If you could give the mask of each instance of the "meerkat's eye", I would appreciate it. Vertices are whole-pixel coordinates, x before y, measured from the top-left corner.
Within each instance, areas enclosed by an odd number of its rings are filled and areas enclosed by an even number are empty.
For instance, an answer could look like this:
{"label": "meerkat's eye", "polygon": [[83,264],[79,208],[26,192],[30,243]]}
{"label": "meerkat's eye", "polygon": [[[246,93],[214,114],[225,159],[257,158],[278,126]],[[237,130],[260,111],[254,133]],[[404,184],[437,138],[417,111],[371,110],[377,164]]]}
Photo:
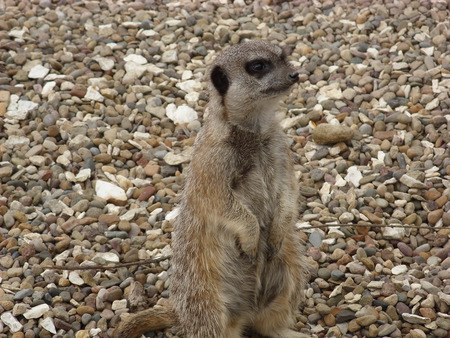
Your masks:
{"label": "meerkat's eye", "polygon": [[260,76],[262,76],[267,73],[270,69],[272,64],[271,65],[270,61],[264,60],[255,60],[247,63],[245,67],[246,71],[251,75]]}

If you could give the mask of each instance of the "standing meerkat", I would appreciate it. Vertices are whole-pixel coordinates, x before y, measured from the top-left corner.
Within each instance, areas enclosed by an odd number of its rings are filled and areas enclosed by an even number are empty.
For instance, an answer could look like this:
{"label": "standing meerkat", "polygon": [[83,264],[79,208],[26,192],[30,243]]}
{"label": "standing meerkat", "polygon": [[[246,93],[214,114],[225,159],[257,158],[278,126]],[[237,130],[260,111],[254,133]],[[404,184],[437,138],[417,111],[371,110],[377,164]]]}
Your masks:
{"label": "standing meerkat", "polygon": [[172,238],[171,307],[151,308],[125,318],[115,332],[115,337],[134,337],[145,331],[161,329],[177,323],[188,338],[241,338],[246,327],[266,337],[297,338],[308,336],[290,329],[294,322],[294,314],[300,303],[306,281],[306,260],[303,247],[294,227],[297,216],[297,202],[298,192],[288,140],[275,117],[275,109],[280,100],[298,80],[298,74],[289,63],[282,48],[263,41],[252,41],[230,47],[217,57],[209,71],[210,99],[206,121],[196,140],[195,148]]}

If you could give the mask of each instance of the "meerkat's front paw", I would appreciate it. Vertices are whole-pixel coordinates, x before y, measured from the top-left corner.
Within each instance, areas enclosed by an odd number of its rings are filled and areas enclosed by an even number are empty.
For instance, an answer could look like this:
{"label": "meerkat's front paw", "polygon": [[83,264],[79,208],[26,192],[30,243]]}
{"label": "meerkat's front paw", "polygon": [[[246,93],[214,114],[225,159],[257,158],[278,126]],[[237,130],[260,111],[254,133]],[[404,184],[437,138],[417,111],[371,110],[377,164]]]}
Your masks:
{"label": "meerkat's front paw", "polygon": [[284,236],[279,236],[271,235],[268,240],[267,259],[267,260],[271,260],[272,259],[277,255],[281,248],[284,240]]}
{"label": "meerkat's front paw", "polygon": [[249,260],[253,263],[255,263],[257,259],[258,249],[258,243],[253,243],[250,241],[246,243],[241,243],[241,249],[242,251]]}

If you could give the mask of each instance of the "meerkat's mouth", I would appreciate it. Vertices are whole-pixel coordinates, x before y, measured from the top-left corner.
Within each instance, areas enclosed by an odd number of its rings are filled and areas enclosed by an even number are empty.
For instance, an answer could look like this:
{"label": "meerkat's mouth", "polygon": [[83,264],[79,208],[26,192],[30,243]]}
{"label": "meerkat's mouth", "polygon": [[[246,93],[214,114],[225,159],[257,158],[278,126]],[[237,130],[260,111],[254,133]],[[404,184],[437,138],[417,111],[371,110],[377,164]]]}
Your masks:
{"label": "meerkat's mouth", "polygon": [[269,96],[273,96],[283,94],[287,92],[291,88],[292,84],[290,84],[286,85],[273,87],[268,88],[263,90],[262,93]]}

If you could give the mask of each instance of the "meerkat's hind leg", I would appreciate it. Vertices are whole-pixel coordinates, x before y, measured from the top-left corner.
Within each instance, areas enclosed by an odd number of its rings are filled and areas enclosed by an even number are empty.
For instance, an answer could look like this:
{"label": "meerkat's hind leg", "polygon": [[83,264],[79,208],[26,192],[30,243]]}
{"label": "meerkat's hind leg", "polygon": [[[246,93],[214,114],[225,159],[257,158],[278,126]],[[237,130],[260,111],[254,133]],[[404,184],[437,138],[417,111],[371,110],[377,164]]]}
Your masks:
{"label": "meerkat's hind leg", "polygon": [[241,320],[230,320],[230,321],[227,326],[226,330],[222,338],[242,338],[243,336],[244,326],[244,322],[241,318]]}

